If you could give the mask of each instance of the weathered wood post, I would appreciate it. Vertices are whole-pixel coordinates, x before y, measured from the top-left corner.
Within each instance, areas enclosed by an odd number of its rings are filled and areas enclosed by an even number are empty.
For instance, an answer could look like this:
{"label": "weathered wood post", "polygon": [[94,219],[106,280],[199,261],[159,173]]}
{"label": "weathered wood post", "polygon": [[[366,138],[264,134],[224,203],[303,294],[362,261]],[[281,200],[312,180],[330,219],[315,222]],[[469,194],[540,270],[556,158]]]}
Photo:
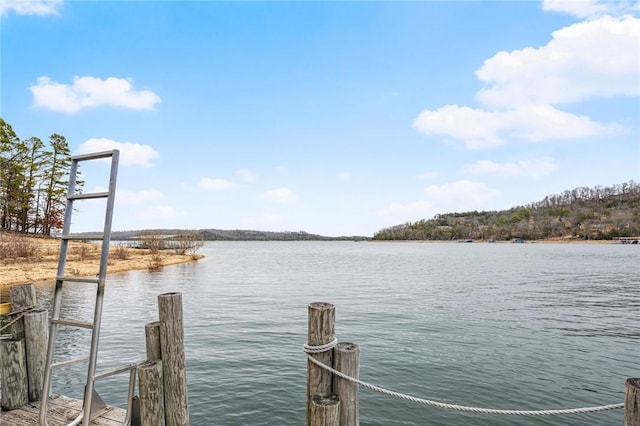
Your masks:
{"label": "weathered wood post", "polygon": [[141,426],[165,426],[165,410],[162,361],[159,359],[148,361],[138,366],[139,389],[140,395],[140,412]]}
{"label": "weathered wood post", "polygon": [[26,357],[26,361],[28,377],[29,401],[36,401],[40,399],[43,383],[48,341],[48,311],[43,309],[39,309],[24,314],[24,326]]}
{"label": "weathered wood post", "polygon": [[150,322],[145,325],[145,331],[146,351],[147,361],[151,361],[161,359],[160,325],[159,320],[154,322]]}
{"label": "weathered wood post", "polygon": [[166,293],[158,296],[160,330],[161,354],[163,373],[165,409],[165,418],[166,426],[189,426],[189,419],[185,362],[182,299],[181,293]]}
{"label": "weathered wood post", "polygon": [[[333,380],[333,392],[339,396],[341,401],[340,410],[340,426],[359,426],[359,413],[358,384],[352,382],[334,375]],[[354,343],[340,342],[333,348],[333,368],[349,376],[357,379],[359,377],[360,355],[360,346]]]}
{"label": "weathered wood post", "polygon": [[340,397],[336,395],[331,395],[315,394],[312,399],[311,404],[311,421],[310,426],[341,426],[340,419],[340,410],[341,404]]}
{"label": "weathered wood post", "polygon": [[[14,285],[9,288],[10,301],[12,310],[12,314],[9,316],[20,315],[25,310],[29,308],[34,308],[36,305],[36,293],[34,284],[25,284],[21,285]],[[11,325],[11,333],[13,338],[18,339],[24,338],[24,319],[21,318]]]}
{"label": "weathered wood post", "polygon": [[624,409],[624,426],[640,426],[640,378],[629,378],[626,382]]}
{"label": "weathered wood post", "polygon": [[19,408],[29,402],[27,371],[25,356],[25,346],[24,339],[4,338],[0,340],[0,377],[2,380],[2,396],[0,400],[0,408],[7,411]]}
{"label": "weathered wood post", "polygon": [[[335,338],[335,307],[332,303],[318,302],[313,302],[308,305],[308,331],[307,344],[311,346],[320,346],[332,342]],[[328,395],[332,394],[332,374],[326,370],[307,360],[307,426],[313,425],[312,401],[315,395]],[[309,355],[326,365],[332,366],[333,362],[333,351],[329,350],[324,352]]]}

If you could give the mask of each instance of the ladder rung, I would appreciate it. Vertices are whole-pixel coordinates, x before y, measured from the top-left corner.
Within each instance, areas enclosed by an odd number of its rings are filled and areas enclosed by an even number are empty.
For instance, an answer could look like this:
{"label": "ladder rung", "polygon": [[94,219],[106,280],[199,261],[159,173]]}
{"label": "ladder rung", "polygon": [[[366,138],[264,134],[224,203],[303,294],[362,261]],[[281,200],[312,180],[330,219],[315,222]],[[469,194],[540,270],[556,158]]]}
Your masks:
{"label": "ladder rung", "polygon": [[55,279],[59,281],[74,282],[89,283],[98,284],[100,279],[96,278],[80,277],[75,277],[59,276]]}
{"label": "ladder rung", "polygon": [[113,156],[114,152],[113,150],[109,151],[104,151],[95,153],[76,155],[77,156],[72,156],[71,159],[77,161],[81,161],[99,159]]}
{"label": "ladder rung", "polygon": [[100,379],[121,373],[137,368],[137,364],[135,363],[130,363],[132,364],[128,364],[117,367],[97,373],[94,376],[94,380],[96,380]]}
{"label": "ladder rung", "polygon": [[82,328],[93,329],[94,327],[93,323],[69,319],[50,319],[51,323],[54,324],[64,325],[77,327]]}
{"label": "ladder rung", "polygon": [[86,362],[89,360],[89,356],[85,356],[83,357],[75,358],[64,361],[53,363],[51,365],[52,368],[56,367],[60,367],[73,365],[81,363]]}
{"label": "ladder rung", "polygon": [[61,238],[63,240],[75,240],[88,241],[103,240],[103,234],[70,234],[66,235],[62,235]]}
{"label": "ladder rung", "polygon": [[68,200],[75,200],[88,199],[105,198],[109,197],[110,193],[108,192],[96,192],[96,193],[74,194],[67,197]]}

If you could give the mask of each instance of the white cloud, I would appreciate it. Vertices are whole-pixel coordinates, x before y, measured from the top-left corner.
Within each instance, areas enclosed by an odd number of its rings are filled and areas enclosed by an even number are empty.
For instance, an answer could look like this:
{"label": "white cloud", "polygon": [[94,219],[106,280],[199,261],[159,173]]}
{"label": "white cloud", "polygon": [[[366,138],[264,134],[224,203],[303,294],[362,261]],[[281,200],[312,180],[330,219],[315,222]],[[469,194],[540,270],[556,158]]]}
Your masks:
{"label": "white cloud", "polygon": [[461,180],[441,185],[432,185],[426,188],[425,192],[429,201],[440,211],[438,212],[471,210],[480,209],[484,206],[491,200],[499,196],[500,192],[495,189],[487,187],[484,183],[467,180]]}
{"label": "white cloud", "polygon": [[[486,60],[475,75],[488,86],[475,96],[484,105],[483,109],[450,104],[434,110],[424,110],[414,121],[414,128],[426,134],[439,134],[463,141],[468,148],[473,149],[503,145],[513,139],[533,142],[598,136],[620,131],[623,127],[616,124],[596,122],[590,117],[559,110],[556,105],[582,101],[589,99],[621,96],[640,97],[640,19],[626,15],[620,18],[605,16],[572,25],[554,32],[549,43],[539,48],[530,47],[510,52],[500,52]],[[562,6],[550,4],[550,8]]]}
{"label": "white cloud", "polygon": [[513,162],[500,163],[487,160],[480,160],[472,164],[463,166],[463,171],[475,174],[493,174],[508,177],[513,177],[511,176],[530,178],[535,180],[544,178],[558,168],[555,159],[551,158],[536,158],[538,159],[524,160]]}
{"label": "white cloud", "polygon": [[293,191],[288,188],[279,188],[264,192],[261,197],[266,200],[273,202],[282,203],[291,203],[296,201],[297,197]]}
{"label": "white cloud", "polygon": [[117,189],[116,194],[116,202],[119,204],[139,204],[148,202],[161,200],[164,196],[162,192],[158,190],[154,189],[144,190],[140,190],[136,191],[127,189]]}
{"label": "white cloud", "polygon": [[253,183],[257,180],[257,176],[250,170],[246,169],[240,169],[242,170],[237,170],[235,173],[239,180],[245,183]]}
{"label": "white cloud", "polygon": [[545,104],[556,105],[595,97],[640,96],[640,69],[638,65],[640,58],[640,19],[629,16],[618,19],[606,16],[599,19],[578,23],[561,29],[552,33],[552,40],[546,45],[539,48],[529,48],[508,52],[502,51],[485,61],[482,67],[476,71],[476,76],[491,87],[480,91],[477,95],[479,101],[490,107],[509,108],[527,104]]}
{"label": "white cloud", "polygon": [[567,13],[580,18],[587,18],[599,16],[606,14],[617,16],[635,11],[637,11],[640,5],[637,1],[628,1],[618,0],[614,1],[582,0],[543,0],[543,10]]}
{"label": "white cloud", "polygon": [[146,90],[134,90],[130,79],[111,77],[104,79],[89,76],[81,77],[75,76],[71,85],[53,82],[49,77],[42,76],[37,79],[36,84],[29,86],[34,98],[34,106],[67,113],[74,113],[84,108],[103,106],[115,106],[138,110],[147,109],[153,109],[156,104],[161,102],[160,97],[152,91]]}
{"label": "white cloud", "polygon": [[104,138],[92,138],[79,145],[78,150],[80,154],[92,153],[116,149],[120,150],[120,156],[119,163],[122,165],[140,165],[146,167],[153,167],[152,160],[158,158],[159,154],[151,146],[129,142],[120,142]]}
{"label": "white cloud", "polygon": [[548,105],[527,105],[517,109],[501,111],[490,111],[454,105],[448,105],[433,111],[425,110],[414,120],[414,127],[426,134],[444,134],[464,142],[468,148],[473,149],[492,147],[502,145],[511,139],[517,139],[538,142],[546,140],[578,138],[600,135],[616,131],[619,126],[601,124],[593,121],[588,117],[564,112]]}
{"label": "white cloud", "polygon": [[63,4],[62,0],[0,0],[0,15],[5,15],[12,11],[20,15],[57,15],[62,4]]}
{"label": "white cloud", "polygon": [[375,212],[379,216],[389,218],[396,222],[400,222],[413,221],[422,218],[430,217],[435,214],[435,210],[432,204],[426,201],[419,201],[412,203],[404,204],[393,202],[388,206]]}
{"label": "white cloud", "polygon": [[232,188],[235,186],[234,183],[225,179],[217,178],[209,178],[207,177],[200,180],[198,184],[199,188],[207,190],[217,191],[218,190],[227,190]]}
{"label": "white cloud", "polygon": [[493,199],[501,195],[498,190],[487,187],[484,183],[467,180],[463,180],[440,185],[431,185],[424,190],[427,199],[405,204],[394,202],[384,208],[380,209],[375,212],[378,216],[385,217],[388,222],[397,224],[431,218],[436,214],[457,211],[477,210],[482,209]]}

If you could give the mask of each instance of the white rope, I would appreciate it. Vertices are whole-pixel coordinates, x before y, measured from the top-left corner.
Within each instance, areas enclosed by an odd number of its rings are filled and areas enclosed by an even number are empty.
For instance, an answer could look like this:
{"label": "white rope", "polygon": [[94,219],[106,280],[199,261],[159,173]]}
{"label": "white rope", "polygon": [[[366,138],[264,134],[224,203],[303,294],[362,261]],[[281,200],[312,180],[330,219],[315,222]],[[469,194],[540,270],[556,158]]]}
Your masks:
{"label": "white rope", "polygon": [[[493,409],[484,408],[451,404],[420,398],[379,387],[349,376],[324,364],[311,356],[307,355],[309,360],[320,367],[346,380],[350,381],[368,389],[384,394],[406,400],[435,407],[460,411],[488,414],[517,415],[532,416],[570,414],[597,412],[624,408],[623,403],[602,406],[566,409],[544,410],[515,410]],[[318,353],[330,350],[337,342],[336,338],[331,343],[316,347],[309,347],[314,349],[332,345],[329,349],[325,349],[317,352],[307,352],[308,345],[304,344],[305,350],[308,354],[313,353]]]}
{"label": "white rope", "polygon": [[332,349],[337,345],[338,341],[337,337],[333,337],[335,338],[331,342],[321,345],[317,346],[313,346],[309,345],[306,342],[303,346],[303,350],[308,354],[315,354],[324,352],[328,351]]}

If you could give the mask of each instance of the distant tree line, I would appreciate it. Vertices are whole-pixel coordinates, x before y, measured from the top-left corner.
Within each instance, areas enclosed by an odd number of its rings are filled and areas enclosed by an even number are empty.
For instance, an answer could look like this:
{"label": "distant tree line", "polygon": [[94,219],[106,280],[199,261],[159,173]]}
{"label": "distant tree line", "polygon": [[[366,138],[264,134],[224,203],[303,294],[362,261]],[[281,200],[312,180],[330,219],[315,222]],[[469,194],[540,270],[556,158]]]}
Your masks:
{"label": "distant tree line", "polygon": [[515,238],[535,240],[562,237],[571,237],[581,239],[610,239],[627,236],[640,236],[640,185],[633,180],[608,187],[596,186],[592,188],[581,187],[558,194],[546,196],[543,200],[507,210],[439,214],[429,220],[421,220],[383,229],[374,234],[373,240],[445,240],[482,239],[509,240]]}
{"label": "distant tree line", "polygon": [[[52,134],[47,143],[36,137],[20,139],[9,124],[0,117],[0,230],[24,233],[49,235],[54,228],[61,228],[64,217],[71,159],[70,150],[65,137],[58,134]],[[82,182],[78,182],[80,188]]]}
{"label": "distant tree line", "polygon": [[330,237],[309,233],[302,231],[297,232],[287,231],[277,232],[269,231],[247,230],[235,229],[231,230],[209,229],[201,229],[196,231],[180,229],[157,229],[153,230],[116,231],[112,233],[112,239],[119,240],[140,240],[146,238],[145,236],[152,234],[163,236],[173,236],[197,234],[203,241],[357,241],[368,240],[369,238],[361,236],[352,236]]}

